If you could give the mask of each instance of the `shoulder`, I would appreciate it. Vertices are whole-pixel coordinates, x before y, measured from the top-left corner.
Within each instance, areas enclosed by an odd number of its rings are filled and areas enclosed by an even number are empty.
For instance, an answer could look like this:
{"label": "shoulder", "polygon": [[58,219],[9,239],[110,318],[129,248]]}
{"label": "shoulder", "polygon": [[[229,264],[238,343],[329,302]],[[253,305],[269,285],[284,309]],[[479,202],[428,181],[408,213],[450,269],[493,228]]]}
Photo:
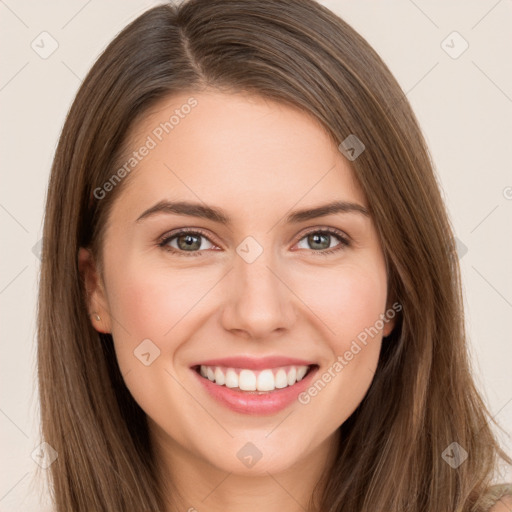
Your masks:
{"label": "shoulder", "polygon": [[499,484],[489,487],[483,499],[484,509],[490,512],[512,512],[512,483],[506,483],[502,484]]}
{"label": "shoulder", "polygon": [[488,512],[512,512],[512,494],[508,494],[501,497],[497,503],[493,506],[492,507]]}

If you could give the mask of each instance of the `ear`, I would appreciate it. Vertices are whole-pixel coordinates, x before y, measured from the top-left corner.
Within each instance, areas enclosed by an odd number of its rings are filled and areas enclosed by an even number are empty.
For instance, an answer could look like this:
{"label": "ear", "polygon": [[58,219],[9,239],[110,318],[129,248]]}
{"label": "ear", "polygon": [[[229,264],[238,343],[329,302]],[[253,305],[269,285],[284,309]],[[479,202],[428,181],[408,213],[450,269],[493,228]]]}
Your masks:
{"label": "ear", "polygon": [[[397,302],[392,303],[388,302],[385,313],[383,333],[383,337],[389,336],[393,330],[396,324],[396,319],[399,311],[401,311],[401,308],[397,310],[393,307]],[[391,312],[391,314],[388,313]]]}
{"label": "ear", "polygon": [[111,318],[104,284],[91,251],[85,248],[79,248],[78,257],[78,265],[79,271],[85,286],[86,301],[89,315],[92,325],[98,332],[107,333],[111,333]]}
{"label": "ear", "polygon": [[392,332],[395,325],[395,318],[391,319],[386,317],[384,320],[383,337],[387,337]]}

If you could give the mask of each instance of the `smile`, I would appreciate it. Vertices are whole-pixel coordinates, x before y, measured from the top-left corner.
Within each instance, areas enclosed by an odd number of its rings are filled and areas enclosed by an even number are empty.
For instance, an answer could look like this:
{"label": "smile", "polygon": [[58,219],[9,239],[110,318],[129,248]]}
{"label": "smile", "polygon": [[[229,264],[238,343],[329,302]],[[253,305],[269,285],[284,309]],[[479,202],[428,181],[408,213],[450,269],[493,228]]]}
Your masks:
{"label": "smile", "polygon": [[264,369],[260,371],[254,371],[250,369],[200,365],[197,370],[202,377],[209,380],[219,386],[225,386],[234,390],[243,391],[254,391],[267,392],[292,386],[303,379],[311,368],[309,365],[293,365]]}
{"label": "smile", "polygon": [[198,391],[211,399],[218,404],[229,409],[234,412],[249,415],[270,415],[275,414],[297,403],[297,396],[311,385],[312,380],[319,369],[319,365],[311,361],[281,356],[275,356],[259,358],[243,357],[230,357],[198,362],[190,367],[199,385]]}

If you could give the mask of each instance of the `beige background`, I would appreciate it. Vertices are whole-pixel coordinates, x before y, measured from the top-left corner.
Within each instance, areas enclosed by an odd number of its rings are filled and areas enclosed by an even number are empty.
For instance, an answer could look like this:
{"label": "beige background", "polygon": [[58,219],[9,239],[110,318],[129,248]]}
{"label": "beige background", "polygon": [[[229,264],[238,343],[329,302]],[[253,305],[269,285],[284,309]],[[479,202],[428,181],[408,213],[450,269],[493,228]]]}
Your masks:
{"label": "beige background", "polygon": [[[496,419],[507,431],[500,438],[512,453],[512,348],[509,322],[512,316],[512,169],[512,65],[510,40],[512,16],[512,0],[446,1],[405,0],[381,1],[327,0],[322,2],[343,17],[373,45],[400,82],[419,118],[437,167],[444,194],[460,246],[470,348],[476,370],[476,379]],[[158,2],[131,0],[101,2],[97,0],[45,1],[0,0],[0,22],[4,65],[0,68],[1,158],[0,224],[2,232],[0,271],[1,348],[0,365],[0,440],[2,464],[0,470],[0,512],[41,510],[32,477],[36,466],[31,454],[38,444],[38,411],[35,364],[35,316],[39,261],[34,248],[41,237],[44,199],[50,165],[63,121],[82,78],[109,41],[131,20]],[[51,49],[52,37],[59,47],[44,60],[31,46],[32,42],[39,52]],[[470,47],[455,59],[465,45]],[[51,36],[39,36],[45,30]]]}

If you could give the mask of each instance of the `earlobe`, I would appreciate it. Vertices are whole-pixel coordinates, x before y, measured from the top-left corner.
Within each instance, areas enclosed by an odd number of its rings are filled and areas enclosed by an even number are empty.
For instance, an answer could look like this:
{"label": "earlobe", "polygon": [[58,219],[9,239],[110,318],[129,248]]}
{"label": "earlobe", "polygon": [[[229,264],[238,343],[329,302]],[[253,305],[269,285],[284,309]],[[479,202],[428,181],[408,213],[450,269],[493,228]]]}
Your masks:
{"label": "earlobe", "polygon": [[[388,305],[384,314],[384,318],[383,337],[385,338],[389,336],[392,332],[396,324],[396,312],[393,306]],[[391,312],[394,314],[390,317]]]}
{"label": "earlobe", "polygon": [[103,282],[100,276],[93,256],[90,250],[85,248],[79,248],[78,257],[78,266],[83,285],[83,291],[88,309],[88,314],[91,320],[92,325],[98,332],[107,333],[111,333],[111,326],[109,310]]}
{"label": "earlobe", "polygon": [[384,320],[383,337],[386,337],[390,335],[395,325],[395,320],[393,319],[386,319]]}

